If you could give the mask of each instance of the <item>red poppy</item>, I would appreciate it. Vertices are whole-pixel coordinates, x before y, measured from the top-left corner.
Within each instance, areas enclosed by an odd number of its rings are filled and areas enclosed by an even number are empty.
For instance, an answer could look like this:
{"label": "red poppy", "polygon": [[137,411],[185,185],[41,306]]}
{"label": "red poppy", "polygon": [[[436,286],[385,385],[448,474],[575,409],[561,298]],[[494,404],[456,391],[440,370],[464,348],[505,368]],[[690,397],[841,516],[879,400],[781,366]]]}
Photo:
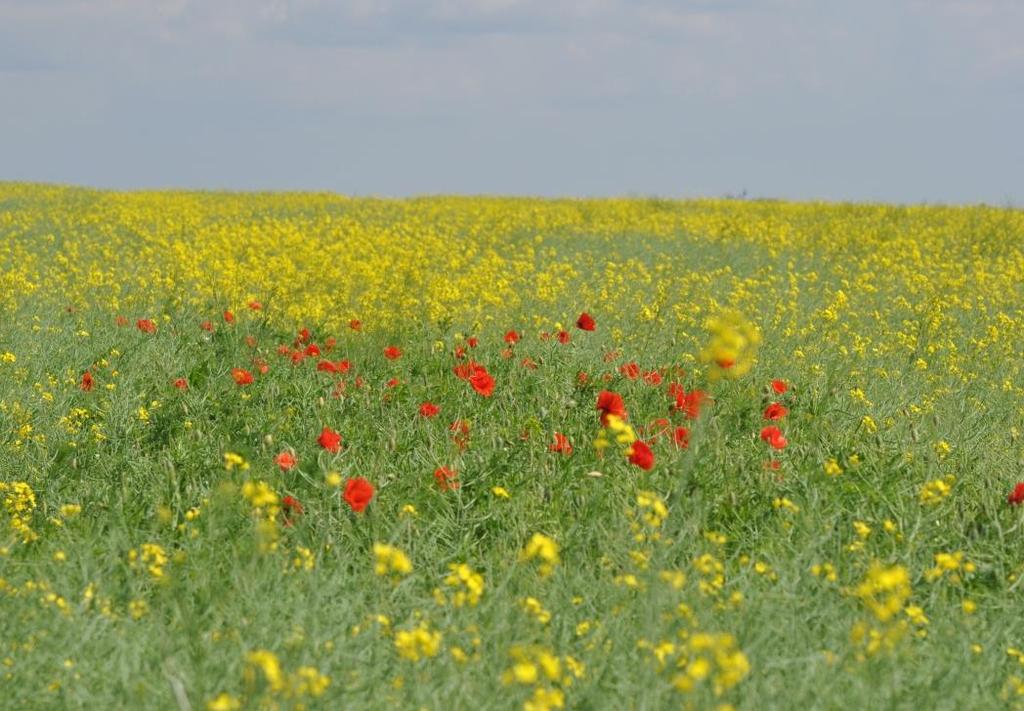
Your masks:
{"label": "red poppy", "polygon": [[761,430],[760,435],[761,439],[775,449],[783,449],[787,446],[788,441],[783,435],[777,426],[766,426]]}
{"label": "red poppy", "polygon": [[383,352],[385,357],[390,360],[395,360],[401,357],[402,351],[398,347],[394,346],[388,346]]}
{"label": "red poppy", "polygon": [[623,398],[617,393],[609,391],[601,391],[598,396],[596,408],[600,413],[600,419],[602,426],[607,425],[607,419],[609,415],[614,415],[623,419],[628,417]]}
{"label": "red poppy", "polygon": [[325,426],[318,437],[317,441],[322,448],[332,453],[338,453],[341,448],[341,438],[340,434]]}
{"label": "red poppy", "polygon": [[554,442],[549,445],[549,451],[553,452],[557,452],[567,456],[571,455],[573,452],[573,447],[567,437],[561,433],[555,431],[554,436]]}
{"label": "red poppy", "polygon": [[422,417],[431,418],[437,415],[440,411],[439,407],[428,401],[421,404],[419,408],[419,413]]}
{"label": "red poppy", "polygon": [[683,387],[676,383],[672,383],[669,387],[669,391],[675,400],[674,408],[678,411],[682,412],[690,419],[698,419],[701,408],[707,398],[707,393],[701,390],[697,389],[687,393]]}
{"label": "red poppy", "polygon": [[116,325],[120,327],[127,326],[129,322],[127,318],[119,314],[115,319]]}
{"label": "red poppy", "polygon": [[475,348],[477,347],[479,342],[477,338],[475,337],[469,337],[467,340],[467,345],[471,348]]}
{"label": "red poppy", "polygon": [[400,384],[400,380],[397,378],[392,378],[386,383],[386,387],[390,388],[394,388]]}
{"label": "red poppy", "polygon": [[456,346],[454,350],[454,357],[459,360],[465,359],[466,355],[466,351],[464,347],[460,346]]}
{"label": "red poppy", "polygon": [[349,323],[349,328],[354,331],[361,332],[362,325],[361,321],[357,319],[352,319]]}
{"label": "red poppy", "polygon": [[569,332],[562,330],[557,335],[557,339],[562,345],[567,344],[571,341],[571,336]]}
{"label": "red poppy", "polygon": [[504,336],[504,341],[511,345],[516,343],[520,340],[521,336],[519,333],[514,330],[509,330]]}
{"label": "red poppy", "polygon": [[255,348],[257,345],[257,339],[251,335],[247,335],[244,340],[246,344],[249,348]]}
{"label": "red poppy", "polygon": [[772,459],[765,463],[765,469],[776,471],[780,469],[782,465],[781,461],[776,459]]}
{"label": "red poppy", "polygon": [[538,365],[532,358],[526,357],[521,362],[521,366],[530,369],[537,369]]}
{"label": "red poppy", "polygon": [[763,414],[765,420],[776,421],[783,419],[789,412],[788,408],[780,403],[774,402],[767,406]]}
{"label": "red poppy", "polygon": [[1008,503],[1012,505],[1019,505],[1024,504],[1024,482],[1016,484],[1014,488],[1008,497]]}
{"label": "red poppy", "polygon": [[613,350],[605,353],[602,357],[604,362],[609,363],[615,360],[620,357],[621,353],[619,350]]}
{"label": "red poppy", "polygon": [[274,458],[274,462],[279,466],[282,471],[287,471],[295,467],[297,461],[294,455],[289,452],[281,452]]}
{"label": "red poppy", "polygon": [[589,374],[583,371],[578,371],[576,376],[576,380],[577,384],[581,385],[585,385],[589,382],[590,378]]}
{"label": "red poppy", "polygon": [[305,354],[301,351],[296,350],[291,352],[290,357],[293,365],[297,365],[301,363],[305,358]]}
{"label": "red poppy", "polygon": [[643,373],[642,377],[645,383],[652,386],[658,386],[663,382],[663,378],[660,372],[654,370]]}
{"label": "red poppy", "polygon": [[200,324],[200,328],[208,332],[211,332],[215,329],[211,321],[205,320]]}
{"label": "red poppy", "polygon": [[137,329],[143,333],[152,334],[156,332],[156,324],[151,319],[138,319],[136,323]]}
{"label": "red poppy", "polygon": [[328,352],[332,351],[336,345],[336,339],[333,337],[328,337],[325,341],[325,350]]}
{"label": "red poppy", "polygon": [[247,370],[239,368],[232,368],[231,374],[235,382],[240,386],[251,384],[254,382],[253,374]]}
{"label": "red poppy", "polygon": [[631,380],[635,380],[639,377],[640,371],[639,365],[635,362],[630,362],[620,366],[619,371],[623,376]]}
{"label": "red poppy", "polygon": [[262,359],[257,358],[253,360],[253,364],[262,375],[268,374],[269,370],[269,365]]}
{"label": "red poppy", "polygon": [[81,390],[85,392],[89,392],[93,389],[94,383],[94,379],[90,371],[85,371],[81,377],[81,380],[79,386]]}
{"label": "red poppy", "polygon": [[263,307],[262,304],[258,301],[253,300],[248,303],[248,309],[256,311],[262,310]]}
{"label": "red poppy", "polygon": [[445,491],[457,489],[460,485],[457,479],[457,473],[446,467],[440,467],[435,470],[433,475],[436,482],[441,491]]}
{"label": "red poppy", "polygon": [[594,331],[596,328],[596,322],[587,312],[581,313],[576,322],[576,327],[584,331]]}
{"label": "red poppy", "polygon": [[651,469],[654,464],[654,454],[647,444],[640,440],[636,440],[631,446],[628,461],[633,464],[646,471]]}
{"label": "red poppy", "polygon": [[474,391],[484,397],[490,397],[493,393],[496,381],[486,370],[481,367],[473,372],[469,378],[469,382]]}
{"label": "red poppy", "polygon": [[771,387],[774,392],[778,394],[784,394],[788,389],[788,384],[783,380],[779,379],[775,379],[771,381]]}
{"label": "red poppy", "polygon": [[225,310],[223,313],[223,318],[225,322],[230,324],[234,322],[235,318],[234,314],[229,310]]}
{"label": "red poppy", "polygon": [[299,331],[296,339],[298,343],[303,344],[309,342],[311,338],[311,334],[308,328],[304,328]]}
{"label": "red poppy", "polygon": [[319,347],[315,343],[311,343],[303,350],[303,355],[307,357],[318,357],[321,355],[321,351]]}
{"label": "red poppy", "polygon": [[348,503],[352,510],[357,513],[363,512],[373,498],[375,491],[374,486],[367,480],[361,477],[357,477],[346,481],[343,496],[344,500]]}
{"label": "red poppy", "polygon": [[673,433],[673,439],[675,446],[681,449],[688,449],[690,436],[690,432],[688,428],[684,427],[676,427]]}
{"label": "red poppy", "polygon": [[173,383],[174,387],[179,390],[187,390],[189,387],[187,379],[183,377],[181,377],[174,380]]}

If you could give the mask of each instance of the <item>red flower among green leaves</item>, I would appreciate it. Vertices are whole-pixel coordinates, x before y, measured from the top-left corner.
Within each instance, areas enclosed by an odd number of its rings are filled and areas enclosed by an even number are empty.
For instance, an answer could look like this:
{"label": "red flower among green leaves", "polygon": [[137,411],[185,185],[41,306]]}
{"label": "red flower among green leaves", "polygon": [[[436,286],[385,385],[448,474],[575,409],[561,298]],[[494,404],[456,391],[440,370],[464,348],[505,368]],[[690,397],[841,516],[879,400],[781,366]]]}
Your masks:
{"label": "red flower among green leaves", "polygon": [[341,449],[341,435],[325,425],[317,440],[319,445],[324,449],[332,453],[338,453]]}
{"label": "red flower among green leaves", "polygon": [[346,481],[343,496],[344,499],[355,513],[360,513],[365,510],[373,498],[375,491],[374,485],[364,478],[360,477],[356,477]]}

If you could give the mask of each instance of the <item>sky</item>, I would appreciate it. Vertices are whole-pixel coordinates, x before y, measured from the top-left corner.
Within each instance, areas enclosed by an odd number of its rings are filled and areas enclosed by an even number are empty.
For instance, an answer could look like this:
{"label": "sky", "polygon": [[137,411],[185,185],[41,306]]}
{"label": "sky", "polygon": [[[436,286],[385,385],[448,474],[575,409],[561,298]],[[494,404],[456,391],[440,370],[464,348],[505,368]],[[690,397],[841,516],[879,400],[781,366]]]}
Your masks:
{"label": "sky", "polygon": [[442,193],[565,196],[650,195],[670,197],[737,196],[860,201],[978,203],[1024,206],[1024,0],[113,0],[0,0],[0,180],[41,181],[125,189],[172,188],[325,190],[356,195],[399,196]]}

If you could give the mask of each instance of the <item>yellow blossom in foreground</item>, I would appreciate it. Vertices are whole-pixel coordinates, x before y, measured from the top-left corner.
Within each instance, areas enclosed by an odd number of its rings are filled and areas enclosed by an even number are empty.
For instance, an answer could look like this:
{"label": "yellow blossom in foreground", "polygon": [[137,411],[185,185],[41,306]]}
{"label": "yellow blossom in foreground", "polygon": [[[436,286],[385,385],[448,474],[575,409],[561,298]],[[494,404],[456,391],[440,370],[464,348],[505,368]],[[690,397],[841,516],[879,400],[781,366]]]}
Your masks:
{"label": "yellow blossom in foreground", "polygon": [[537,560],[540,564],[538,568],[539,572],[542,577],[548,576],[560,562],[560,550],[558,544],[551,538],[540,533],[535,533],[524,548],[520,556],[520,560],[527,561]]}
{"label": "yellow blossom in foreground", "polygon": [[404,552],[397,548],[383,543],[373,543],[373,550],[375,561],[375,573],[379,576],[393,575],[398,576],[405,576],[412,572],[413,567],[411,562]]}

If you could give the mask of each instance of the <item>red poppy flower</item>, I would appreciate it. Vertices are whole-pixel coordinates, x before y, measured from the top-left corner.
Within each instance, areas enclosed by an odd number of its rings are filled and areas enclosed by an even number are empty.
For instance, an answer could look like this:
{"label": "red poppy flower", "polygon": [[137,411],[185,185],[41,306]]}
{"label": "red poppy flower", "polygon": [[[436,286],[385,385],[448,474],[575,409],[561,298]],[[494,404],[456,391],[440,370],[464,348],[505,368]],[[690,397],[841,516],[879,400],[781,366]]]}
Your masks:
{"label": "red poppy flower", "polygon": [[151,319],[138,319],[136,323],[137,329],[143,333],[152,334],[156,332],[156,324]]}
{"label": "red poppy flower", "polygon": [[388,346],[383,352],[385,357],[390,360],[395,360],[401,357],[402,351],[398,347],[394,346]]}
{"label": "red poppy flower", "polygon": [[1012,505],[1019,505],[1024,504],[1024,482],[1016,484],[1014,488],[1008,497],[1008,503]]}
{"label": "red poppy flower", "polygon": [[469,337],[467,340],[467,345],[471,348],[475,348],[477,347],[479,342],[477,338],[475,337]]}
{"label": "red poppy flower", "polygon": [[116,325],[120,327],[127,326],[129,322],[127,318],[119,314],[115,319]]}
{"label": "red poppy flower", "polygon": [[357,513],[363,512],[373,498],[375,491],[374,485],[364,478],[357,477],[346,481],[343,496],[344,500],[348,503],[352,510]]}
{"label": "red poppy flower", "polygon": [[341,438],[340,434],[325,426],[318,437],[317,441],[322,448],[332,453],[338,453],[341,448]]}
{"label": "red poppy flower", "polygon": [[676,383],[672,383],[669,388],[669,392],[675,397],[675,409],[682,412],[690,419],[698,419],[701,408],[707,398],[707,393],[701,390],[697,389],[687,393],[683,387]]}
{"label": "red poppy flower", "polygon": [[94,385],[94,379],[90,371],[85,371],[81,377],[81,380],[79,386],[81,390],[85,392],[89,392],[93,389]]}
{"label": "red poppy flower", "polygon": [[200,328],[205,331],[210,332],[214,331],[214,327],[211,321],[205,320],[200,324]]}
{"label": "red poppy flower", "polygon": [[615,360],[621,356],[621,352],[617,350],[613,350],[605,353],[602,357],[604,362],[609,363]]}
{"label": "red poppy flower", "polygon": [[247,370],[239,368],[232,368],[231,373],[232,376],[237,385],[242,386],[254,383],[253,374]]}
{"label": "red poppy flower", "polygon": [[337,372],[336,368],[334,363],[328,360],[322,360],[318,362],[316,369],[319,372],[326,372],[333,373]]}
{"label": "red poppy flower", "polygon": [[555,431],[554,436],[554,442],[549,445],[549,451],[553,452],[557,452],[567,456],[571,455],[573,452],[573,447],[567,437],[561,433]]}
{"label": "red poppy flower", "polygon": [[537,369],[538,365],[532,358],[526,357],[521,362],[521,366],[530,369]]}
{"label": "red poppy flower", "polygon": [[225,310],[223,313],[223,318],[225,322],[230,324],[234,322],[235,318],[234,314],[229,310]]}
{"label": "red poppy flower", "polygon": [[772,459],[765,463],[765,469],[776,471],[780,469],[782,465],[781,461],[776,459]]}
{"label": "red poppy flower", "polygon": [[258,358],[253,360],[253,364],[262,375],[266,375],[269,371],[269,365],[263,360]]}
{"label": "red poppy flower", "polygon": [[262,310],[263,307],[262,304],[258,301],[253,300],[248,303],[248,309],[256,311]]}
{"label": "red poppy flower", "polygon": [[440,411],[439,407],[428,401],[421,404],[419,408],[419,413],[422,417],[431,418],[437,415]]}
{"label": "red poppy flower", "polygon": [[596,328],[596,321],[586,312],[581,313],[576,322],[576,325],[580,330],[593,332]]}
{"label": "red poppy flower", "polygon": [[332,351],[336,345],[336,339],[333,337],[328,337],[325,341],[325,350],[328,352]]}
{"label": "red poppy flower", "polygon": [[445,491],[457,489],[460,485],[457,479],[457,473],[445,467],[440,467],[435,470],[433,475],[437,484],[441,491]]}
{"label": "red poppy flower", "polygon": [[643,373],[642,377],[645,383],[652,386],[658,386],[663,382],[663,378],[660,372],[654,370]]}
{"label": "red poppy flower", "polygon": [[784,394],[788,389],[788,384],[784,381],[779,379],[775,379],[771,381],[771,387],[774,392],[778,394]]}
{"label": "red poppy flower", "polygon": [[296,339],[298,343],[303,344],[309,342],[311,338],[311,334],[308,328],[304,328],[299,331]]}
{"label": "red poppy flower", "polygon": [[617,393],[609,391],[601,391],[598,396],[596,408],[600,413],[600,419],[602,426],[607,425],[607,419],[609,415],[614,415],[623,419],[628,417],[623,398]]}
{"label": "red poppy flower", "polygon": [[635,362],[630,362],[620,366],[619,371],[623,376],[631,380],[635,380],[639,377],[640,371],[639,365]]}
{"label": "red poppy flower", "polygon": [[514,330],[509,330],[504,336],[504,341],[511,345],[516,343],[520,340],[521,336],[519,333]]}
{"label": "red poppy flower", "polygon": [[174,380],[173,383],[174,387],[179,390],[187,390],[189,387],[187,379],[183,377],[181,377]]}
{"label": "red poppy flower", "polygon": [[640,440],[637,440],[631,445],[630,454],[628,461],[633,464],[646,471],[651,469],[654,464],[654,454],[647,444]]}
{"label": "red poppy flower", "polygon": [[357,319],[352,319],[349,323],[349,328],[354,331],[361,332],[362,325],[361,321]]}
{"label": "red poppy flower", "polygon": [[244,340],[246,344],[249,348],[255,348],[257,345],[257,339],[251,335],[247,335]]}
{"label": "red poppy flower", "polygon": [[317,344],[311,343],[303,350],[303,355],[307,357],[317,357],[321,356],[321,351]]}
{"label": "red poppy flower", "polygon": [[469,377],[469,382],[474,391],[484,397],[490,397],[493,393],[496,381],[486,370],[481,367],[473,372]]}
{"label": "red poppy flower", "polygon": [[386,387],[390,388],[394,388],[400,384],[400,380],[397,378],[392,378],[386,383]]}
{"label": "red poppy flower", "polygon": [[282,471],[287,471],[295,467],[297,461],[293,454],[289,452],[281,452],[274,458],[274,462],[279,466]]}
{"label": "red poppy flower", "polygon": [[562,344],[568,344],[571,340],[571,336],[568,332],[563,330],[557,334],[557,340]]}
{"label": "red poppy flower", "polygon": [[301,363],[305,358],[305,354],[301,351],[296,350],[291,352],[290,357],[293,365],[297,365]]}
{"label": "red poppy flower", "polygon": [[768,405],[763,414],[765,420],[776,421],[783,419],[789,412],[788,408],[780,403],[775,402]]}
{"label": "red poppy flower", "polygon": [[766,426],[761,431],[760,435],[761,439],[775,449],[783,449],[787,446],[788,442],[778,427],[772,426]]}
{"label": "red poppy flower", "polygon": [[684,427],[676,427],[673,434],[673,439],[675,446],[681,449],[688,449],[690,436],[690,432],[688,428]]}
{"label": "red poppy flower", "polygon": [[459,360],[463,360],[466,356],[466,349],[461,346],[456,346],[454,350],[454,357]]}
{"label": "red poppy flower", "polygon": [[576,380],[577,384],[581,385],[585,385],[589,382],[590,378],[589,374],[583,371],[579,371],[576,376]]}

